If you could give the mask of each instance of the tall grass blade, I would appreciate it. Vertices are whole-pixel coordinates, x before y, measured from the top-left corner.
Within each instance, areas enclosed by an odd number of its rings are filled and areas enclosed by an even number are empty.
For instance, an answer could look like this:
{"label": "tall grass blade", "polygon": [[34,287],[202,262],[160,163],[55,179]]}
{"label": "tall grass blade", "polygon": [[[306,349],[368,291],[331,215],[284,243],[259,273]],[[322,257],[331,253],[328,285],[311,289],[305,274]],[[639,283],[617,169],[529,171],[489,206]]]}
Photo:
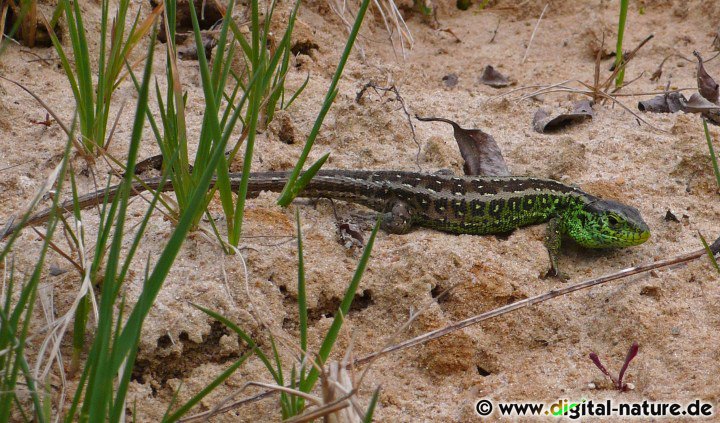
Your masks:
{"label": "tall grass blade", "polygon": [[[620,8],[618,28],[618,32],[616,50],[615,67],[620,67],[623,61],[623,40],[629,1],[627,0],[620,0]],[[618,73],[615,82],[616,88],[622,87],[624,78],[625,70],[623,66]]]}
{"label": "tall grass blade", "polygon": [[720,189],[720,169],[718,165],[718,162],[713,145],[712,139],[711,139],[706,119],[703,118],[703,122],[704,132],[708,146],[709,152],[710,152],[711,160],[713,166],[714,174],[715,175],[718,188]]}
{"label": "tall grass blade", "polygon": [[307,306],[307,300],[305,278],[305,273],[303,251],[303,245],[299,212],[296,208],[296,216],[298,240],[297,239],[298,251],[298,301],[299,323],[300,347],[302,352],[301,361],[304,361],[307,350],[308,311]]}
{"label": "tall grass blade", "polygon": [[[46,393],[39,391],[25,356],[25,348],[36,300],[38,286],[43,272],[45,261],[57,223],[57,213],[52,213],[47,223],[46,234],[33,270],[30,276],[24,283],[12,306],[15,271],[12,263],[6,295],[0,311],[0,351],[4,352],[0,357],[0,421],[9,421],[13,403],[24,416],[22,405],[16,395],[16,389],[21,372],[33,404],[35,420],[45,422],[50,417],[44,413],[43,401]],[[39,201],[45,191],[55,183],[58,190],[61,189],[65,176],[69,154],[72,143],[68,140],[62,160],[41,188],[21,220],[20,225],[26,220],[35,204]],[[0,261],[4,261],[10,251],[20,231],[16,230],[0,251]],[[54,197],[53,210],[57,209],[60,199],[59,195]]]}
{"label": "tall grass blade", "polygon": [[192,408],[236,371],[253,353],[252,351],[244,354],[227,369],[206,386],[171,415],[163,420],[163,422],[174,422],[178,420]]}
{"label": "tall grass blade", "polygon": [[720,266],[717,261],[714,254],[711,249],[703,235],[699,233],[702,243],[706,251],[711,262],[719,274],[720,272]]}
{"label": "tall grass blade", "polygon": [[374,391],[370,402],[364,416],[363,423],[372,423],[373,419],[373,415],[379,398],[380,386],[378,386]]}
{"label": "tall grass blade", "polygon": [[[361,279],[368,263],[377,233],[380,226],[379,218],[366,245],[351,282],[346,290],[342,301],[330,327],[327,332],[317,355],[317,365],[321,366],[326,362],[337,338],[345,317],[348,314]],[[300,390],[304,392],[310,392],[312,389],[320,374],[318,368],[314,366],[310,371],[307,378],[300,385]]]}
{"label": "tall grass blade", "polygon": [[356,17],[353,27],[350,32],[345,48],[339,62],[320,111],[296,165],[293,169],[285,186],[278,200],[278,204],[284,207],[288,206],[298,192],[295,185],[315,141],[325,117],[331,106],[337,94],[337,86],[358,34],[368,7],[371,0],[363,0]]}

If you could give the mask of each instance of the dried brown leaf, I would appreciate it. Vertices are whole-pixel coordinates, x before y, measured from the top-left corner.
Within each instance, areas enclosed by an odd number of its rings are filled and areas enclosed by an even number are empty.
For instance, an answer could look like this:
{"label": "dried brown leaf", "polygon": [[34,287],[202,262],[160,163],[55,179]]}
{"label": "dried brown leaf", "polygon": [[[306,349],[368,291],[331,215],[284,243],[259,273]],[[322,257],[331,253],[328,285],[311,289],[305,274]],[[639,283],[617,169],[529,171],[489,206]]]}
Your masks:
{"label": "dried brown leaf", "polygon": [[572,112],[552,116],[546,111],[542,109],[538,109],[533,118],[533,127],[537,133],[548,133],[556,131],[572,124],[594,116],[591,103],[587,100],[583,100],[575,103]]}
{"label": "dried brown leaf", "polygon": [[364,245],[364,241],[362,231],[357,224],[349,222],[338,222],[337,226],[338,228],[338,233],[341,243],[348,249],[353,247],[357,247],[362,248]]}
{"label": "dried brown leaf", "polygon": [[484,70],[480,78],[480,83],[496,88],[504,88],[515,83],[509,79],[496,70],[493,66],[487,65]]}
{"label": "dried brown leaf", "polygon": [[697,77],[697,81],[699,93],[705,98],[714,104],[718,104],[719,86],[711,76],[707,72],[704,67],[702,58],[698,52],[694,51],[693,53],[698,60]]}
{"label": "dried brown leaf", "polygon": [[500,149],[493,137],[479,129],[466,129],[462,128],[455,122],[447,119],[431,117],[423,118],[416,116],[419,121],[442,122],[452,125],[455,139],[458,144],[460,152],[465,162],[463,167],[465,175],[500,176],[509,176],[510,174]]}
{"label": "dried brown leaf", "polygon": [[683,105],[683,111],[691,113],[700,113],[710,111],[716,111],[720,110],[720,106],[711,102],[711,101],[699,93],[693,93],[689,99]]}
{"label": "dried brown leaf", "polygon": [[665,94],[659,95],[649,100],[642,101],[638,102],[638,108],[640,111],[654,113],[674,113],[678,111],[684,111],[684,105],[688,102],[680,92],[672,92]]}

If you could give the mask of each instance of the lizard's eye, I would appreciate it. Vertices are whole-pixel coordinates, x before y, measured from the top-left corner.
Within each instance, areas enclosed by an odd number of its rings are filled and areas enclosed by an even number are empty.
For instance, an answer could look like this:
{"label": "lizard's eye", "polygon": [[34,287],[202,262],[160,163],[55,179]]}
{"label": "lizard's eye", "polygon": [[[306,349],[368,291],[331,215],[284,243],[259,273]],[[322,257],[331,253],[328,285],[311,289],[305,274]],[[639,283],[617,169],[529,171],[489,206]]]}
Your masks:
{"label": "lizard's eye", "polygon": [[612,215],[612,214],[608,216],[608,223],[612,226],[617,226],[620,222],[619,218],[615,215]]}

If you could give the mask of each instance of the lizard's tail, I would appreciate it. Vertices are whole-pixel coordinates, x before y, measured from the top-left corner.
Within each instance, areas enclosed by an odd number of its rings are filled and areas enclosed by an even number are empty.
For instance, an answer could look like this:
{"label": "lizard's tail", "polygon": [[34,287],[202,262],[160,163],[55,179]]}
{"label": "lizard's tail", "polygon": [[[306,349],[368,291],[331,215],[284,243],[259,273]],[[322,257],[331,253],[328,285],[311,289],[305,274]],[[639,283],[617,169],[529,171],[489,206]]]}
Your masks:
{"label": "lizard's tail", "polygon": [[[365,205],[376,210],[382,210],[385,202],[377,195],[372,195],[368,190],[381,189],[380,184],[373,183],[367,179],[364,172],[356,172],[320,171],[297,196],[308,197],[325,197],[353,202]],[[253,198],[263,191],[281,192],[288,180],[289,172],[261,172],[250,174],[247,196]],[[112,202],[120,190],[120,184],[108,188],[89,193],[81,196],[75,201],[71,199],[63,201],[58,207],[60,212],[70,212],[77,206],[80,210],[103,204],[107,195],[107,203]],[[146,191],[160,189],[164,192],[174,190],[172,181],[168,180],[163,181],[162,177],[155,177],[132,183],[130,196],[138,195]],[[53,212],[53,208],[48,208],[31,215],[22,226],[34,226],[46,221]],[[11,219],[3,232],[0,228],[0,240],[6,237],[19,229],[21,224],[14,224]],[[229,176],[232,190],[237,192],[241,184],[242,174],[232,172]],[[215,184],[217,178],[212,178],[211,187]]]}

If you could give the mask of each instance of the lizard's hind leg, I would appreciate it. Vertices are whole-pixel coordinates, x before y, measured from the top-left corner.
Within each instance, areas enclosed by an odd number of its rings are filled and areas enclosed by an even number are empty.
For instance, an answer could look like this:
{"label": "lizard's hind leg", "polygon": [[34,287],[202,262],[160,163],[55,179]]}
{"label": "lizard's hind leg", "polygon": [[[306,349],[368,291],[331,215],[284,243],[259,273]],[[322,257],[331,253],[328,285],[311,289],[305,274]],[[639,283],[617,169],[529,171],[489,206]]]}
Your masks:
{"label": "lizard's hind leg", "polygon": [[382,216],[381,228],[389,233],[398,234],[405,234],[411,231],[413,226],[412,220],[412,215],[410,211],[410,207],[405,202],[397,200],[391,203],[392,206],[389,211],[384,213]]}

